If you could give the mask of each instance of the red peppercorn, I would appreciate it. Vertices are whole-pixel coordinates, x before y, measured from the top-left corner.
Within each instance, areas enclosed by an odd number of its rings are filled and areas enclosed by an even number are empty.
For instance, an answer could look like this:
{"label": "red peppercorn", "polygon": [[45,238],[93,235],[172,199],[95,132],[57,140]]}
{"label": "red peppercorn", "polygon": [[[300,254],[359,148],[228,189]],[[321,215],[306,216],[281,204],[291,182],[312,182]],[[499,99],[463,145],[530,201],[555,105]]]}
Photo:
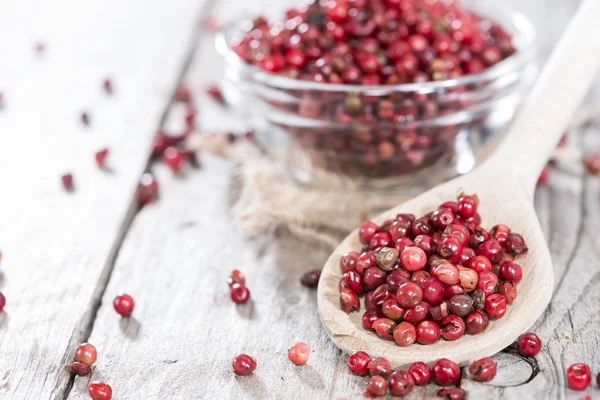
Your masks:
{"label": "red peppercorn", "polygon": [[310,347],[306,343],[302,342],[298,342],[288,349],[288,359],[293,363],[297,365],[302,365],[306,364],[310,354]]}
{"label": "red peppercorn", "polygon": [[241,284],[235,284],[231,285],[230,296],[233,302],[237,304],[242,304],[247,302],[250,298],[250,292],[246,286]]}
{"label": "red peppercorn", "polygon": [[462,218],[467,219],[473,217],[477,211],[477,200],[470,196],[463,196],[459,198],[457,205],[457,212]]}
{"label": "red peppercorn", "polygon": [[468,264],[468,267],[480,274],[481,272],[486,271],[491,271],[492,269],[492,265],[490,261],[487,257],[479,255],[471,259]]}
{"label": "red peppercorn", "polygon": [[524,334],[520,335],[517,341],[517,349],[522,356],[528,357],[532,357],[538,354],[541,349],[541,341],[538,336],[534,333],[529,332]]}
{"label": "red peppercorn", "polygon": [[379,232],[375,234],[374,234],[371,239],[369,243],[369,248],[372,250],[379,249],[385,247],[393,246],[393,242],[391,238],[391,235],[387,232]]}
{"label": "red peppercorn", "polygon": [[412,376],[416,385],[423,386],[429,384],[431,377],[431,370],[428,365],[423,362],[419,361],[414,363],[410,365],[408,371]]}
{"label": "red peppercorn", "polygon": [[175,101],[185,103],[190,103],[192,100],[192,93],[191,89],[187,86],[181,86],[176,89],[174,99],[175,97]]}
{"label": "red peppercorn", "polygon": [[73,362],[69,365],[69,369],[70,373],[75,374],[79,376],[84,376],[90,373],[92,371],[91,370],[90,366],[84,363],[76,361],[77,362]]}
{"label": "red peppercorn", "polygon": [[96,349],[92,344],[86,343],[82,343],[77,347],[75,354],[75,360],[90,366],[94,364],[97,358],[97,353]]}
{"label": "red peppercorn", "polygon": [[381,376],[373,376],[370,380],[365,395],[371,397],[376,397],[385,395],[387,388],[388,384],[385,378]]}
{"label": "red peppercorn", "polygon": [[340,290],[340,301],[342,309],[347,313],[349,313],[354,311],[358,311],[360,308],[360,303],[357,294],[349,289],[345,288]]}
{"label": "red peppercorn", "polygon": [[393,338],[396,343],[400,346],[405,347],[413,344],[416,340],[417,335],[415,326],[408,322],[403,321],[399,323],[396,327],[393,332]]}
{"label": "red peppercorn", "polygon": [[405,248],[401,253],[400,258],[403,267],[409,271],[414,271],[419,270],[424,268],[427,262],[427,256],[425,252],[420,248],[415,246]]}
{"label": "red peppercorn", "polygon": [[184,158],[180,151],[174,147],[168,147],[163,154],[163,162],[171,169],[176,172],[180,170],[183,162]]}
{"label": "red peppercorn", "polygon": [[449,315],[441,321],[441,334],[444,339],[449,341],[456,340],[465,334],[466,328],[465,322],[459,316],[453,315]]}
{"label": "red peppercorn", "polygon": [[470,268],[460,267],[459,265],[458,269],[459,273],[460,284],[462,288],[463,288],[465,292],[471,292],[476,289],[479,282],[479,276],[477,272]]}
{"label": "red peppercorn", "polygon": [[434,277],[429,277],[421,284],[422,292],[422,296],[423,300],[427,302],[431,305],[437,305],[443,300],[444,296],[444,286],[442,282],[438,279]]}
{"label": "red peppercorn", "polygon": [[496,239],[491,239],[478,246],[477,251],[478,255],[486,256],[493,264],[499,262],[503,252],[502,246]]}
{"label": "red peppercorn", "polygon": [[[342,274],[351,271],[355,271],[358,258],[360,256],[358,252],[353,251],[351,252],[344,253],[340,259],[340,267]],[[375,265],[369,265],[370,267]]]}
{"label": "red peppercorn", "polygon": [[442,386],[446,386],[451,385],[457,382],[460,376],[460,369],[458,365],[452,361],[443,358],[436,361],[432,369],[432,377],[436,383]]}
{"label": "red peppercorn", "polygon": [[479,280],[477,288],[483,291],[486,296],[490,296],[495,293],[498,286],[498,279],[496,275],[492,272],[488,271],[484,271],[479,274]]}
{"label": "red peppercorn", "polygon": [[380,338],[387,340],[393,340],[393,333],[396,326],[396,322],[388,318],[379,318],[373,322],[372,327]]}
{"label": "red peppercorn", "polygon": [[381,376],[388,380],[393,371],[392,367],[389,361],[383,357],[377,357],[369,362],[368,365],[369,374],[372,376]]}
{"label": "red peppercorn", "polygon": [[527,252],[528,248],[523,238],[520,234],[514,233],[510,233],[504,245],[505,249],[513,256],[516,256]]}
{"label": "red peppercorn", "polygon": [[397,291],[399,287],[402,283],[407,282],[408,280],[406,273],[411,274],[407,271],[402,269],[400,270],[395,270],[391,272],[387,275],[386,280],[387,283],[393,291]]}
{"label": "red peppercorn", "polygon": [[85,126],[89,126],[91,122],[90,121],[90,117],[88,113],[86,112],[82,112],[80,115],[80,119],[83,125]]}
{"label": "red peppercorn", "polygon": [[95,381],[88,385],[88,392],[92,400],[110,400],[112,397],[112,388],[108,385],[102,382]]}
{"label": "red peppercorn", "polygon": [[465,392],[464,390],[460,388],[455,387],[453,388],[448,388],[440,389],[437,393],[437,395],[446,400],[464,400],[465,396]]}
{"label": "red peppercorn", "polygon": [[103,82],[103,87],[104,91],[108,94],[112,94],[114,89],[113,87],[112,80],[109,78],[105,78]]}
{"label": "red peppercorn", "polygon": [[113,302],[113,306],[116,312],[122,316],[127,317],[131,315],[134,309],[135,305],[134,299],[130,295],[126,294],[121,294],[116,296]]}
{"label": "red peppercorn", "polygon": [[371,360],[371,358],[366,352],[362,351],[358,351],[350,356],[348,359],[348,366],[351,372],[357,375],[364,376],[369,375],[369,370],[368,366]]}
{"label": "red peppercorn", "polygon": [[591,382],[591,371],[588,365],[583,363],[577,363],[572,365],[567,369],[566,376],[567,383],[570,389],[581,391],[584,390],[588,387]]}
{"label": "red peppercorn", "polygon": [[74,181],[73,176],[70,172],[61,176],[61,180],[63,187],[66,191],[73,191],[74,187]]}
{"label": "red peppercorn", "polygon": [[421,303],[422,299],[422,290],[420,286],[416,283],[412,282],[405,282],[399,286],[396,299],[401,308],[407,309],[412,308]]}
{"label": "red peppercorn", "polygon": [[588,173],[592,175],[599,175],[600,173],[600,154],[596,153],[592,153],[594,154],[587,155],[584,159],[584,166]]}
{"label": "red peppercorn", "polygon": [[505,281],[500,284],[498,288],[498,294],[500,294],[504,296],[508,305],[512,304],[517,296],[517,291],[515,283],[510,281]]}
{"label": "red peppercorn", "polygon": [[411,374],[405,371],[400,370],[395,372],[390,376],[388,384],[388,388],[392,396],[405,396],[409,394],[413,389],[415,384],[414,379]]}
{"label": "red peppercorn", "polygon": [[245,276],[239,270],[235,269],[230,273],[230,274],[227,279],[227,283],[230,288],[235,284],[237,283],[238,284],[245,285]]}
{"label": "red peppercorn", "polygon": [[517,264],[510,261],[506,261],[501,264],[499,276],[502,279],[511,281],[518,282],[522,279],[522,272],[521,267]]}
{"label": "red peppercorn", "polygon": [[469,314],[466,319],[466,332],[471,335],[474,335],[483,332],[486,328],[489,322],[489,318],[486,313],[480,310],[475,310]]}
{"label": "red peppercorn", "polygon": [[416,325],[425,320],[429,312],[429,305],[425,302],[421,302],[413,308],[406,310],[404,316],[404,320],[411,323]]}
{"label": "red peppercorn", "polygon": [[382,308],[382,313],[387,317],[395,321],[401,320],[405,313],[405,310],[399,306],[395,298],[392,296],[384,301]]}
{"label": "red peppercorn", "polygon": [[485,306],[485,310],[490,318],[501,318],[506,312],[506,300],[504,296],[500,294],[495,294],[486,297]]}
{"label": "red peppercorn", "polygon": [[424,344],[430,344],[434,343],[438,341],[440,336],[440,326],[436,322],[427,320],[419,323],[416,328],[416,339],[419,343]]}
{"label": "red peppercorn", "polygon": [[360,227],[358,232],[360,241],[365,244],[368,244],[375,233],[377,233],[379,227],[373,222],[371,221],[365,221]]}
{"label": "red peppercorn", "polygon": [[497,369],[494,360],[488,357],[478,360],[472,362],[469,368],[469,372],[474,380],[482,382],[487,382],[491,380],[495,377]]}
{"label": "red peppercorn", "polygon": [[362,277],[355,271],[351,271],[344,274],[347,288],[357,293],[361,293],[363,290]]}
{"label": "red peppercorn", "polygon": [[460,282],[460,277],[458,268],[449,262],[444,262],[439,264],[431,266],[431,274],[445,284],[450,285],[454,285]]}
{"label": "red peppercorn", "polygon": [[240,375],[249,375],[253,373],[257,366],[255,359],[245,354],[241,354],[234,358],[232,363],[232,367],[235,374]]}
{"label": "red peppercorn", "polygon": [[365,271],[366,270],[371,267],[375,267],[377,265],[376,261],[376,257],[370,252],[363,252],[358,258],[356,262],[356,270],[359,274],[363,275]]}
{"label": "red peppercorn", "polygon": [[311,288],[316,288],[318,285],[320,277],[322,270],[320,269],[315,269],[306,272],[302,275],[301,280],[300,279],[302,285]]}
{"label": "red peppercorn", "polygon": [[140,179],[137,190],[136,195],[138,200],[141,205],[145,205],[156,200],[158,196],[159,186],[157,181],[154,176],[150,173],[144,173]]}
{"label": "red peppercorn", "polygon": [[5,296],[0,292],[0,312],[2,312],[5,306],[6,302]]}
{"label": "red peppercorn", "polygon": [[108,156],[109,150],[108,148],[104,148],[95,153],[95,159],[97,164],[99,168],[104,168],[105,166],[106,157]]}
{"label": "red peppercorn", "polygon": [[390,317],[386,314],[384,314],[377,309],[369,309],[363,314],[362,321],[362,325],[365,330],[374,331],[373,326],[374,321],[378,319],[383,317],[384,315]]}
{"label": "red peppercorn", "polygon": [[452,236],[448,236],[443,238],[438,248],[438,253],[443,257],[454,262],[460,258],[460,253],[462,249],[460,241],[456,237]]}

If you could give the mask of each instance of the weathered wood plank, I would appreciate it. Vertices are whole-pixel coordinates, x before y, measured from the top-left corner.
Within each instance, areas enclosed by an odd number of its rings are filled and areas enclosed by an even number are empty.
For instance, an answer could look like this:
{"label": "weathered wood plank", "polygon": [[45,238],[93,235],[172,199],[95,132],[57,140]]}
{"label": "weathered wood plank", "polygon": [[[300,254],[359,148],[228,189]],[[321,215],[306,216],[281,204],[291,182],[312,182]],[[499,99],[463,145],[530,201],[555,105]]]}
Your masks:
{"label": "weathered wood plank", "polygon": [[[106,379],[120,398],[138,398],[143,390],[144,398],[305,398],[361,398],[367,379],[351,375],[346,369],[346,357],[331,344],[322,330],[317,315],[315,294],[299,285],[298,280],[302,272],[322,265],[328,254],[328,249],[315,249],[288,237],[263,238],[250,241],[243,239],[232,223],[228,210],[231,200],[231,163],[205,155],[203,169],[188,173],[185,179],[175,179],[161,166],[156,166],[164,190],[160,203],[143,209],[134,222],[120,252],[90,339],[102,354],[92,378],[78,378],[69,398],[84,399],[86,385],[92,379]],[[590,178],[583,178],[554,169],[549,185],[539,189],[536,195],[536,207],[551,248],[557,277],[557,293],[547,313],[535,328],[547,345],[536,359],[526,360],[510,349],[495,356],[499,368],[497,378],[489,384],[474,383],[465,373],[461,385],[476,399],[571,398],[574,394],[564,388],[563,370],[574,361],[587,361],[595,371],[600,369],[597,333],[592,331],[598,322],[588,309],[599,303],[594,265],[598,264],[597,241],[593,229],[598,223],[598,182]],[[543,37],[549,38],[541,48],[545,52],[564,27],[577,2],[539,1],[523,4],[511,0],[534,19]],[[191,70],[191,84],[198,90],[219,76],[220,65],[209,45],[211,39],[205,37],[200,54]],[[199,101],[204,128],[239,129],[245,124],[231,116],[202,96]],[[229,299],[225,278],[233,267],[245,272],[253,298],[251,304],[236,307]],[[231,359],[243,351],[258,358],[259,367],[253,376],[239,378],[230,373]],[[111,302],[116,294],[123,291],[133,294],[137,302],[134,320],[121,320],[112,309]],[[294,367],[286,359],[286,349],[298,339],[308,342],[314,351],[306,367]],[[416,390],[408,399],[432,398],[438,387]],[[584,137],[587,148],[600,148],[591,133]],[[226,9],[232,3],[222,2],[219,9]]]}
{"label": "weathered wood plank", "polygon": [[[0,397],[15,399],[62,398],[68,389],[69,377],[65,368],[77,344],[88,335],[97,305],[123,233],[135,210],[132,200],[136,183],[147,162],[151,140],[184,64],[201,2],[184,0],[150,2],[135,0],[125,2],[113,0],[80,2],[71,0],[51,2],[28,0],[0,3],[0,47],[5,52],[0,67],[0,87],[7,105],[0,115],[0,245],[3,252],[1,290],[7,297],[5,312],[0,314]],[[95,166],[93,153],[103,146],[111,146],[109,161],[112,173],[102,172]],[[76,191],[67,195],[61,188],[60,175],[67,171],[74,172]],[[107,76],[114,77],[115,95],[109,98],[102,92],[102,81]],[[83,109],[91,113],[91,127],[85,128],[79,123],[79,114]],[[37,57],[34,53],[34,43],[39,40],[47,44],[47,50]]]}

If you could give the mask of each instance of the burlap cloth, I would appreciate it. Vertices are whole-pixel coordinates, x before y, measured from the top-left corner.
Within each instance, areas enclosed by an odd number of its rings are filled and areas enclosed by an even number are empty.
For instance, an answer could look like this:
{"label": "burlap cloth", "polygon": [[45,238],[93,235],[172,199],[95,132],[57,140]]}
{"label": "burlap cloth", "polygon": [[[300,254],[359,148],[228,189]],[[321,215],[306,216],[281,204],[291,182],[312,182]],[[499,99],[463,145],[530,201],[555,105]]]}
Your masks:
{"label": "burlap cloth", "polygon": [[[194,139],[195,146],[202,152],[212,153],[233,160],[236,164],[234,179],[241,189],[232,209],[233,218],[244,235],[251,236],[268,233],[283,229],[302,239],[313,241],[335,248],[346,234],[357,227],[362,221],[396,205],[413,196],[403,193],[368,191],[352,188],[352,182],[339,180],[334,176],[330,176],[331,182],[326,189],[299,184],[293,179],[284,165],[269,156],[250,140],[239,140],[230,145],[224,136],[216,135],[207,136],[198,134]],[[556,150],[552,158],[559,165],[581,172],[582,151],[570,145]],[[574,118],[569,130],[573,131],[590,122],[598,122],[600,114],[600,104],[589,104],[582,108]]]}

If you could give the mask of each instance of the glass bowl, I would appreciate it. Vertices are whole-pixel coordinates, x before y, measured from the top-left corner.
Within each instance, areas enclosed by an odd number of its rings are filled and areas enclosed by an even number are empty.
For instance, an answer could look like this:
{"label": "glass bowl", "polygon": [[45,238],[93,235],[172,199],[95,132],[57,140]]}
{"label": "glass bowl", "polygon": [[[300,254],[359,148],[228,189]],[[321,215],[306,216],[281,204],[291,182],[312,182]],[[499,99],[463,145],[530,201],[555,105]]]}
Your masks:
{"label": "glass bowl", "polygon": [[479,15],[494,21],[512,35],[516,53],[480,73],[465,75],[459,78],[433,82],[369,86],[321,83],[295,79],[266,72],[247,64],[230,47],[247,29],[247,19],[232,21],[216,38],[217,49],[226,61],[223,89],[227,102],[253,120],[257,138],[272,157],[285,163],[293,177],[301,182],[326,187],[351,187],[371,190],[376,189],[402,188],[417,192],[460,174],[468,172],[494,149],[537,73],[534,27],[523,15],[493,0],[465,1],[465,6]]}

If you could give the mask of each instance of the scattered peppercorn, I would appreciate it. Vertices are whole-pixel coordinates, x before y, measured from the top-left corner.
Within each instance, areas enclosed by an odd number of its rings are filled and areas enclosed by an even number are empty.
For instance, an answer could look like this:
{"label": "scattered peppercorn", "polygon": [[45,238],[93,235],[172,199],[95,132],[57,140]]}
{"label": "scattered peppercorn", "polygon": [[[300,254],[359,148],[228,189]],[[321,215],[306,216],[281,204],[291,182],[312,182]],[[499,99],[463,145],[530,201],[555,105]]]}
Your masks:
{"label": "scattered peppercorn", "polygon": [[115,297],[113,301],[113,306],[116,312],[122,316],[127,317],[131,315],[134,309],[135,305],[134,299],[129,295],[124,293]]}
{"label": "scattered peppercorn", "polygon": [[316,288],[318,285],[321,273],[321,269],[316,269],[305,272],[302,276],[300,281],[302,285],[311,288]]}

